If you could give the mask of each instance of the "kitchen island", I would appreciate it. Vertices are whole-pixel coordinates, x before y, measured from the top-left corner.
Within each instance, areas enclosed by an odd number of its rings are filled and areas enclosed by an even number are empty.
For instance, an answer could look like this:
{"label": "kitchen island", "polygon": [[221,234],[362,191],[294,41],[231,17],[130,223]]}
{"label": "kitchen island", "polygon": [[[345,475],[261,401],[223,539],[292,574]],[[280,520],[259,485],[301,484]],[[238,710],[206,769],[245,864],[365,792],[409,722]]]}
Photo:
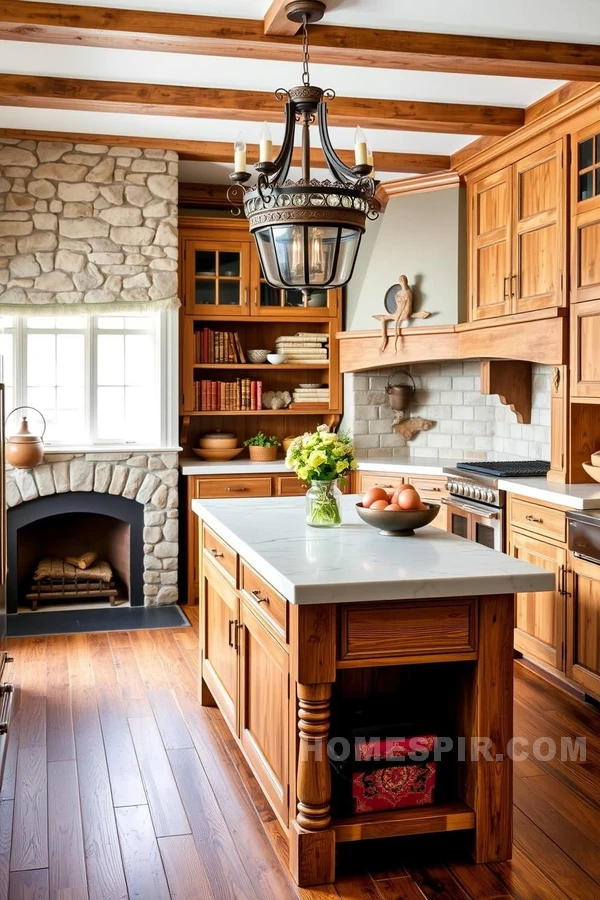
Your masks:
{"label": "kitchen island", "polygon": [[[291,872],[303,887],[335,880],[335,842],[451,831],[462,831],[475,862],[508,860],[512,846],[512,762],[507,752],[512,733],[512,658],[515,592],[552,590],[554,575],[429,526],[410,537],[385,537],[360,521],[353,507],[358,497],[344,497],[344,524],[339,529],[314,529],[304,523],[304,498],[193,501],[192,508],[200,520],[201,622],[201,703],[218,706],[289,838]],[[423,709],[439,735],[451,740],[453,747],[433,805],[347,816],[332,785],[327,741],[347,731],[346,710],[384,698],[397,713],[397,721],[410,721]]]}

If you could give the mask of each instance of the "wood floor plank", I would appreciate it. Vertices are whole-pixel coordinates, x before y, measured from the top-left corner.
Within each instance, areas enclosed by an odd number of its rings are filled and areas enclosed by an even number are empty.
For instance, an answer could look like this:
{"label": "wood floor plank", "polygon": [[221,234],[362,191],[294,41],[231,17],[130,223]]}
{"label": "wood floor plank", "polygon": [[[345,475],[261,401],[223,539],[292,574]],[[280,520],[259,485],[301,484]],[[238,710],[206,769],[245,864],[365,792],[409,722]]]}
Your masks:
{"label": "wood floor plank", "polygon": [[148,695],[164,745],[167,750],[193,748],[193,743],[183,718],[171,690],[148,691]]}
{"label": "wood floor plank", "polygon": [[94,687],[87,687],[73,693],[73,715],[82,821],[85,859],[87,871],[90,900],[128,900],[127,889],[120,851],[107,764]]}
{"label": "wood floor plank", "polygon": [[20,749],[18,753],[17,774],[17,782],[15,794],[13,822],[13,832],[10,867],[11,871],[48,868],[47,795],[47,780],[46,749],[45,745]]}
{"label": "wood floor plank", "polygon": [[458,884],[444,865],[425,865],[418,868],[408,867],[409,874],[416,885],[427,900],[468,900],[468,895]]}
{"label": "wood floor plank", "polygon": [[11,873],[10,882],[10,889],[9,900],[49,900],[49,890],[48,869],[39,869],[37,870],[23,871]]}
{"label": "wood floor plank", "polygon": [[381,900],[425,900],[426,896],[410,876],[405,876],[391,879],[378,880],[376,884],[379,891]]}
{"label": "wood floor plank", "polygon": [[517,900],[566,900],[566,894],[542,872],[540,867],[526,856],[518,847],[514,847],[512,860],[501,863],[491,864],[490,868],[502,879],[511,897]]}
{"label": "wood floor plank", "polygon": [[11,840],[13,821],[13,810],[14,804],[12,800],[0,801],[0,900],[8,900],[10,864]]}
{"label": "wood floor plank", "polygon": [[75,749],[71,705],[71,693],[67,653],[67,641],[65,636],[55,636],[48,639],[47,650],[47,685],[46,708],[47,732],[47,757],[49,762],[75,759]]}
{"label": "wood floor plank", "polygon": [[154,717],[129,718],[129,724],[155,830],[157,837],[190,833],[191,829],[165,749]]}
{"label": "wood floor plank", "polygon": [[[369,874],[362,876],[343,876],[337,879],[335,884],[335,888],[340,900],[382,900],[382,896]],[[420,900],[423,900],[422,895]]]}
{"label": "wood floor plank", "polygon": [[511,897],[507,887],[497,874],[487,865],[475,865],[471,863],[448,863],[449,870],[457,882],[463,889],[469,898],[473,900],[498,900]]}
{"label": "wood floor plank", "polygon": [[206,873],[204,864],[199,855],[193,836],[189,835],[184,835],[159,838],[158,843],[172,900],[197,900],[201,897],[205,900],[220,900],[213,893]]}
{"label": "wood floor plank", "polygon": [[48,828],[49,850],[49,878],[51,897],[69,897],[69,900],[88,900],[88,895],[78,786],[77,767],[74,760],[48,762]]}
{"label": "wood floor plank", "polygon": [[96,694],[108,766],[114,807],[146,804],[147,800],[123,700],[118,688],[97,689]]}
{"label": "wood floor plank", "polygon": [[21,689],[19,684],[15,684],[12,715],[10,723],[8,743],[1,791],[0,794],[0,801],[14,799],[15,793],[17,764],[19,744],[20,721],[21,717],[20,706],[20,695]]}
{"label": "wood floor plank", "polygon": [[46,661],[40,661],[36,659],[36,661],[24,664],[22,670],[20,705],[19,748],[29,748],[46,746],[46,701],[47,679],[47,666]]}
{"label": "wood floor plank", "polygon": [[239,853],[244,853],[244,848],[240,847],[238,852],[233,844],[231,836],[195,750],[169,750],[169,757],[181,795],[184,801],[199,854],[206,864],[208,880],[217,900],[263,900],[255,894],[248,876],[242,864]]}
{"label": "wood floor plank", "polygon": [[197,679],[192,672],[187,663],[180,648],[168,630],[155,629],[151,634],[157,653],[170,677],[170,687],[183,689],[195,696],[197,691]]}
{"label": "wood floor plank", "polygon": [[514,808],[514,832],[515,846],[531,861],[571,900],[596,900],[600,895],[600,886],[591,878],[555,843],[530,819],[520,809]]}
{"label": "wood floor plank", "polygon": [[130,632],[130,639],[134,652],[139,671],[147,690],[159,690],[170,689],[171,681],[160,656],[157,652],[149,630],[142,630]]}
{"label": "wood floor plank", "polygon": [[121,807],[116,810],[117,824],[128,889],[128,898],[138,900],[170,900],[170,895],[165,874],[152,824],[149,808],[144,805],[134,807]]}
{"label": "wood floor plank", "polygon": [[147,697],[146,689],[139,670],[131,641],[127,632],[114,632],[109,634],[109,639],[115,664],[116,674],[127,716],[152,716],[152,710]]}

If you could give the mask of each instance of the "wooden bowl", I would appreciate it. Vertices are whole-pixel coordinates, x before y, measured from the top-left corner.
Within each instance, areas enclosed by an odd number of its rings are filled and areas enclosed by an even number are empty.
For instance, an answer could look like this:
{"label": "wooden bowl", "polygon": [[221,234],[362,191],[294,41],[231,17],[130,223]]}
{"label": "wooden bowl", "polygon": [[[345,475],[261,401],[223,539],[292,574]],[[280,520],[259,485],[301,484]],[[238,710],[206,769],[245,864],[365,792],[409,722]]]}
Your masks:
{"label": "wooden bowl", "polygon": [[405,536],[414,534],[414,530],[430,524],[438,514],[440,507],[436,504],[425,504],[428,508],[424,510],[401,511],[372,509],[363,507],[362,503],[357,503],[355,507],[360,518],[367,524],[380,530],[380,534],[388,536]]}
{"label": "wooden bowl", "polygon": [[204,436],[199,439],[199,449],[206,450],[229,450],[237,448],[237,437],[234,435],[225,434],[221,435],[208,435]]}
{"label": "wooden bowl", "polygon": [[600,483],[600,466],[589,463],[582,463],[582,465],[587,474],[595,481]]}
{"label": "wooden bowl", "polygon": [[237,447],[232,449],[200,449],[194,448],[194,454],[206,461],[228,461],[233,459],[243,452],[244,447]]}

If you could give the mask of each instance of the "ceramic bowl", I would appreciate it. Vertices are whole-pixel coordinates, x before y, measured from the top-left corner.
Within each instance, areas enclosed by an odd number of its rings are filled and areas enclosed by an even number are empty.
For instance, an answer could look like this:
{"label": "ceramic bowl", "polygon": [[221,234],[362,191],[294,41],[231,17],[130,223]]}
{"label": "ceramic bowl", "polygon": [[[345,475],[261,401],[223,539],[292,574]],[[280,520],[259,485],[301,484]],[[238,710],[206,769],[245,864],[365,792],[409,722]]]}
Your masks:
{"label": "ceramic bowl", "polygon": [[194,454],[206,461],[228,461],[233,459],[243,452],[244,447],[237,447],[233,449],[200,449],[194,448]]}
{"label": "ceramic bowl", "polygon": [[215,433],[202,436],[199,440],[199,449],[206,450],[229,450],[237,448],[237,438],[234,434],[224,433],[221,434]]}
{"label": "ceramic bowl", "polygon": [[299,387],[305,389],[317,389],[321,387],[321,383],[300,383]]}
{"label": "ceramic bowl", "polygon": [[582,463],[583,468],[590,477],[597,482],[600,482],[600,466],[587,463]]}
{"label": "ceramic bowl", "polygon": [[592,453],[590,461],[592,465],[596,467],[600,467],[600,451],[599,451]]}
{"label": "ceramic bowl", "polygon": [[250,363],[258,364],[262,364],[266,362],[270,351],[263,349],[251,349],[247,351],[247,356]]}
{"label": "ceramic bowl", "polygon": [[282,364],[285,360],[285,356],[282,354],[274,353],[270,353],[267,355],[267,359],[270,364],[277,365]]}
{"label": "ceramic bowl", "polygon": [[392,536],[404,536],[414,534],[414,529],[423,527],[431,523],[439,513],[439,506],[435,504],[425,504],[428,509],[422,510],[403,511],[383,510],[375,510],[363,507],[361,503],[357,503],[355,507],[360,518],[370,526],[380,529],[380,534]]}

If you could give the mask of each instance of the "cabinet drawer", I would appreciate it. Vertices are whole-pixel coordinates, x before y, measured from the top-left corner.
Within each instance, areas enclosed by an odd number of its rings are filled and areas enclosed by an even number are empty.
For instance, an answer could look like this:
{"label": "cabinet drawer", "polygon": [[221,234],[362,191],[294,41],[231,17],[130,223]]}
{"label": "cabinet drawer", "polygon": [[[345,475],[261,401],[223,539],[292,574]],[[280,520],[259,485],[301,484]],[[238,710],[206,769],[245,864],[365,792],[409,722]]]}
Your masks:
{"label": "cabinet drawer", "polygon": [[564,512],[527,501],[514,498],[511,498],[510,507],[510,513],[511,525],[534,533],[552,538],[562,542],[566,541],[566,521]]}
{"label": "cabinet drawer", "polygon": [[401,484],[404,483],[404,478],[398,475],[387,473],[364,473],[358,472],[358,487],[357,492],[361,494],[372,488],[377,487],[382,488],[385,490],[392,491]]}
{"label": "cabinet drawer", "polygon": [[194,497],[202,499],[267,497],[271,496],[271,480],[270,476],[258,477],[249,477],[237,476],[223,477],[196,477]]}
{"label": "cabinet drawer", "polygon": [[287,601],[283,598],[251,568],[242,562],[240,577],[240,587],[245,596],[250,600],[253,608],[266,619],[281,636],[287,641]]}
{"label": "cabinet drawer", "polygon": [[234,550],[225,542],[214,533],[208,526],[204,525],[203,530],[203,548],[205,556],[215,563],[220,570],[224,572],[230,581],[237,587],[237,577],[238,557]]}
{"label": "cabinet drawer", "polygon": [[447,481],[446,477],[424,476],[415,476],[407,478],[407,482],[416,488],[420,495],[427,499],[440,500],[442,496],[446,493],[446,487]]}
{"label": "cabinet drawer", "polygon": [[477,654],[476,607],[477,601],[474,597],[454,600],[380,604],[357,604],[344,607],[341,611],[340,622],[340,660],[379,660],[397,658],[422,658],[427,657],[455,659],[475,659]]}
{"label": "cabinet drawer", "polygon": [[287,476],[278,476],[276,479],[276,494],[279,496],[301,496],[305,494],[309,486],[307,482],[300,481],[295,475],[289,475]]}

